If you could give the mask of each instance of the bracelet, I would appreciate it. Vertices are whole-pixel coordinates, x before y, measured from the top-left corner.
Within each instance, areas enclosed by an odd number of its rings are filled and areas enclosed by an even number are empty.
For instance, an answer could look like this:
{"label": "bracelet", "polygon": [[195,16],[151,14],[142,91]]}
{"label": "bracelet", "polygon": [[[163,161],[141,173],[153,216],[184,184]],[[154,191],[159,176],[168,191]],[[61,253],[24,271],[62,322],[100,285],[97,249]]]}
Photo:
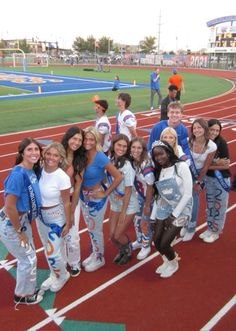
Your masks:
{"label": "bracelet", "polygon": [[26,231],[26,227],[25,226],[21,226],[15,231],[20,234],[21,233]]}
{"label": "bracelet", "polygon": [[196,184],[200,185],[202,183],[200,181],[196,180],[195,183]]}

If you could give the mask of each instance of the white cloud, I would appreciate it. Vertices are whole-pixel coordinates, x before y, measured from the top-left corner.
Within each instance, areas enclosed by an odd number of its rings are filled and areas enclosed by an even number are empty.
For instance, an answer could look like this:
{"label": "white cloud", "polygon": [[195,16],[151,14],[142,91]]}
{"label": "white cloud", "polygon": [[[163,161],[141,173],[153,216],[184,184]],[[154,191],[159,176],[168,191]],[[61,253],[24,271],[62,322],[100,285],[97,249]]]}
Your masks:
{"label": "white cloud", "polygon": [[42,40],[55,41],[59,41],[60,46],[70,46],[77,35],[86,38],[91,35],[98,39],[103,36],[109,36],[116,42],[131,44],[137,44],[146,36],[158,36],[159,15],[161,11],[161,36],[160,41],[161,49],[170,50],[176,50],[176,48],[189,48],[194,50],[206,47],[209,36],[209,32],[205,22],[218,17],[236,14],[235,9],[235,0],[226,0],[224,9],[224,3],[219,4],[213,0],[200,0],[196,1],[182,0],[178,1],[174,0],[165,1],[149,0],[142,2],[135,0],[120,0],[116,3],[111,0],[93,0],[87,1],[71,0],[62,2],[57,0],[43,0],[36,2],[29,0],[12,0],[8,2],[4,0],[1,5],[0,37],[5,39],[26,38],[31,38],[37,36]]}

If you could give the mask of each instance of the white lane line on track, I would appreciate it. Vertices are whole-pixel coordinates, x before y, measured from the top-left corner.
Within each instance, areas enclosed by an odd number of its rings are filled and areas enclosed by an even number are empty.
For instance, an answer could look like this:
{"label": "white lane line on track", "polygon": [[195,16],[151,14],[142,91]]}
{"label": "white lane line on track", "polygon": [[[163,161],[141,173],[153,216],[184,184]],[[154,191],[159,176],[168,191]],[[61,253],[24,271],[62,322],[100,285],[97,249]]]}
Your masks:
{"label": "white lane line on track", "polygon": [[218,323],[221,318],[225,316],[230,309],[235,305],[236,305],[236,295],[234,295],[217,313],[212,317],[210,321],[205,324],[200,330],[201,331],[208,331],[212,330],[213,327]]}
{"label": "white lane line on track", "polygon": [[[123,272],[112,278],[99,286],[93,290],[62,308],[56,312],[51,316],[50,316],[28,329],[27,331],[34,331],[39,329],[43,327],[56,319],[60,317],[72,309],[78,306],[92,297],[99,293],[128,275],[132,272],[139,268],[159,255],[159,254],[160,253],[156,252],[149,256],[145,259],[137,263]],[[206,223],[202,224],[196,228],[196,232],[200,230],[206,226]],[[236,208],[236,204],[234,204],[227,209],[227,213],[233,209]],[[180,238],[175,241],[174,245],[175,245],[182,241],[182,238]]]}

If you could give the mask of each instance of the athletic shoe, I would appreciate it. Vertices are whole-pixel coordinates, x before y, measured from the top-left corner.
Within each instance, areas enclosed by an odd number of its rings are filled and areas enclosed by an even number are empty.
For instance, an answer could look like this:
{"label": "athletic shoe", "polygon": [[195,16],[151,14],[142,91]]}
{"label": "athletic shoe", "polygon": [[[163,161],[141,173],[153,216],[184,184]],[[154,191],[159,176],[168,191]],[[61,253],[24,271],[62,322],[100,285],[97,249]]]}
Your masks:
{"label": "athletic shoe", "polygon": [[71,267],[70,272],[71,277],[76,277],[80,274],[81,270],[80,269]]}
{"label": "athletic shoe", "polygon": [[179,268],[179,265],[177,260],[175,259],[173,260],[168,262],[168,265],[160,275],[160,277],[165,278],[171,277]]}
{"label": "athletic shoe", "polygon": [[154,111],[154,107],[150,107],[151,112],[153,109]]}
{"label": "athletic shoe", "polygon": [[142,244],[140,241],[140,244],[137,240],[131,243],[132,250],[142,249],[140,248],[142,248]]}
{"label": "athletic shoe", "polygon": [[70,278],[70,274],[71,273],[67,272],[64,278],[57,278],[51,286],[50,289],[53,292],[57,292],[63,288],[63,287],[69,279]]}
{"label": "athletic shoe", "polygon": [[205,239],[204,238],[209,236],[212,232],[208,229],[206,230],[199,235],[200,240],[201,239]]}
{"label": "athletic shoe", "polygon": [[180,232],[180,237],[184,237],[187,231],[187,228],[186,227],[182,227],[181,231]]}
{"label": "athletic shoe", "polygon": [[127,253],[125,253],[122,257],[117,264],[120,265],[124,265],[128,263],[131,259],[131,255],[130,255]]}
{"label": "athletic shoe", "polygon": [[219,239],[219,234],[215,233],[213,233],[203,239],[204,242],[208,243],[212,243]]}
{"label": "athletic shoe", "polygon": [[89,265],[91,261],[92,261],[94,256],[95,256],[95,253],[91,253],[89,257],[87,257],[83,262],[82,260],[82,265],[84,268],[88,265]]}
{"label": "athletic shoe", "polygon": [[160,265],[155,271],[155,273],[159,274],[163,273],[166,268],[167,268],[169,260],[168,262],[168,259],[164,256],[162,256],[163,262],[164,263]]}
{"label": "athletic shoe", "polygon": [[94,256],[91,261],[90,263],[85,266],[85,271],[88,272],[92,272],[97,270],[103,266],[105,265],[105,261],[104,257],[98,257]]}
{"label": "athletic shoe", "polygon": [[49,277],[42,283],[40,289],[45,291],[49,289],[56,280],[56,277],[52,272]]}
{"label": "athletic shoe", "polygon": [[142,248],[138,254],[137,257],[138,260],[142,260],[144,259],[150,254],[151,250],[150,246],[146,247],[142,247]]}
{"label": "athletic shoe", "polygon": [[119,263],[119,262],[125,253],[124,251],[119,251],[118,253],[113,260],[113,263]]}
{"label": "athletic shoe", "polygon": [[14,303],[18,304],[16,305],[21,304],[32,305],[37,304],[43,300],[43,296],[39,294],[39,290],[37,290],[33,295],[25,297],[21,297],[16,295],[14,295]]}
{"label": "athletic shoe", "polygon": [[192,232],[186,232],[186,234],[184,236],[182,240],[184,242],[191,241],[195,233],[194,231]]}

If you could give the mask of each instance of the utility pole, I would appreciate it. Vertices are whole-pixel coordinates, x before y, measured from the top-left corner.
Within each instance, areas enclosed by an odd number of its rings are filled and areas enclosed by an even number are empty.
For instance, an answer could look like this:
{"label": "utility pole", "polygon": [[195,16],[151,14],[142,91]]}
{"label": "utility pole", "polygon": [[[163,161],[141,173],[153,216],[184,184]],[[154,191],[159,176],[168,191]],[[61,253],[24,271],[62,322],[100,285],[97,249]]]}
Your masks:
{"label": "utility pole", "polygon": [[159,14],[158,29],[158,42],[157,47],[158,55],[160,55],[160,43],[161,29],[161,9]]}

